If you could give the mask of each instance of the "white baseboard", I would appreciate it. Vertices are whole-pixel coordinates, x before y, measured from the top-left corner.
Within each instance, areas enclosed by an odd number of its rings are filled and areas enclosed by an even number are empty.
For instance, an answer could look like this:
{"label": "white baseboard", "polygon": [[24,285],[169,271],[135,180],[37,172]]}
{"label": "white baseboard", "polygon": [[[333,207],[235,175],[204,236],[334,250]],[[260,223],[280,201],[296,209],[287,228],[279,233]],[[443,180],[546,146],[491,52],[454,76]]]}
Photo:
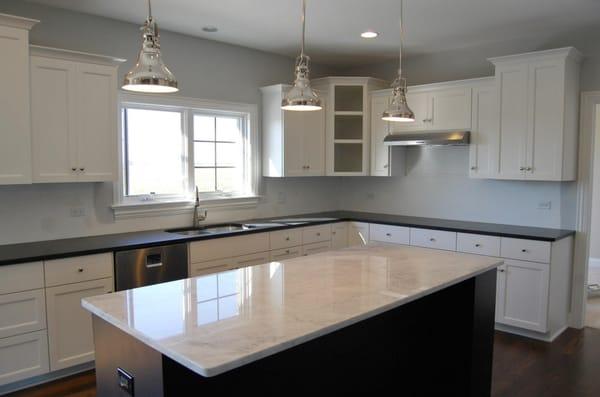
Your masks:
{"label": "white baseboard", "polygon": [[569,327],[566,325],[558,329],[551,333],[551,332],[542,333],[523,329],[506,325],[505,324],[495,323],[495,329],[501,331],[518,335],[546,342],[552,342]]}
{"label": "white baseboard", "polygon": [[594,258],[590,257],[589,260],[589,268],[600,269],[600,258]]}

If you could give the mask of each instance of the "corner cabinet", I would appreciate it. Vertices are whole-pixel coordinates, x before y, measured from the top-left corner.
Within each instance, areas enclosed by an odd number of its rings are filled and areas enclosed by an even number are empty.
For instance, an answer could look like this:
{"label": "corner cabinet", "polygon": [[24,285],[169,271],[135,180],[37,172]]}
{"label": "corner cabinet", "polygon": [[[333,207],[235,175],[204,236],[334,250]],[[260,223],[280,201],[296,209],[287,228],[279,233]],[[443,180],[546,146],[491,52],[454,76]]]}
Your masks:
{"label": "corner cabinet", "polygon": [[261,88],[262,98],[262,108],[263,116],[262,120],[263,138],[263,177],[290,177],[325,176],[325,110],[302,112],[281,110],[281,101],[291,86],[279,84]]}
{"label": "corner cabinet", "polygon": [[115,180],[117,173],[117,72],[118,66],[123,60],[102,56],[36,46],[31,46],[31,105],[33,176],[33,182],[98,182]]}
{"label": "corner cabinet", "polygon": [[20,184],[31,183],[31,148],[29,77],[29,30],[40,21],[0,14],[0,51],[3,55],[2,60],[2,73],[0,73],[0,142],[0,185],[9,184]]}
{"label": "corner cabinet", "polygon": [[570,181],[576,179],[579,89],[579,77],[581,54],[573,47],[489,59],[495,66],[498,124],[498,132],[493,143],[494,151],[492,177],[498,179],[535,180],[542,181]]}
{"label": "corner cabinet", "polygon": [[326,139],[325,143],[326,151],[326,175],[335,176],[360,176],[369,175],[370,136],[370,107],[369,92],[386,87],[388,83],[382,80],[365,77],[327,77],[313,80],[312,85],[322,93],[327,102],[326,113]]}

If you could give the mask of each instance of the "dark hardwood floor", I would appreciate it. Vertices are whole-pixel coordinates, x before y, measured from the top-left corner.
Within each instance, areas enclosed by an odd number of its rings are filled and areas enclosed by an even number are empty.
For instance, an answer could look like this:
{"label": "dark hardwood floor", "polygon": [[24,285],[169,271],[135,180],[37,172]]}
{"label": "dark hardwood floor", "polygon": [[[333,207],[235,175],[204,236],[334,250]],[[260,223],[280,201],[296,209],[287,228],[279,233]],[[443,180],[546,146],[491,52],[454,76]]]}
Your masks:
{"label": "dark hardwood floor", "polygon": [[[582,330],[569,329],[550,344],[499,332],[495,335],[493,378],[493,397],[571,397],[596,397],[600,396],[600,330],[586,328]],[[93,370],[78,375],[12,394],[9,397],[95,397],[95,379]]]}

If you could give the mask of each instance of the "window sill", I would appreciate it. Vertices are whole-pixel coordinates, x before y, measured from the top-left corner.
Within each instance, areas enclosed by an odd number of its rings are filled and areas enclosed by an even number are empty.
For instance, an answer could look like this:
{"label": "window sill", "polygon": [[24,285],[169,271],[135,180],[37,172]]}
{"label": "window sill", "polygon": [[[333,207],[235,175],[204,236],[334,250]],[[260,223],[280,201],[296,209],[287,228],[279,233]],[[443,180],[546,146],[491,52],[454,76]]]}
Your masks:
{"label": "window sill", "polygon": [[[124,219],[187,214],[192,214],[195,202],[191,201],[171,201],[169,202],[164,201],[160,202],[151,202],[119,204],[115,204],[111,207],[113,210],[115,220]],[[232,209],[255,208],[260,200],[260,196],[245,196],[241,197],[236,197],[218,198],[200,201],[200,208],[205,209]]]}

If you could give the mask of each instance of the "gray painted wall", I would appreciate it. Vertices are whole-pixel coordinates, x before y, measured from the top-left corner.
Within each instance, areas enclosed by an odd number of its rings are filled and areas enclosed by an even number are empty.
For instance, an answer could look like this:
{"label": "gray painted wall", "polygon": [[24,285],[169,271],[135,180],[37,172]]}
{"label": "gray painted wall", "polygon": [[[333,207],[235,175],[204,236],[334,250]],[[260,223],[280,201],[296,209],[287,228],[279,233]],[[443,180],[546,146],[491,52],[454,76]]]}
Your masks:
{"label": "gray painted wall", "polygon": [[[83,184],[41,184],[26,186],[0,186],[0,244],[148,229],[157,229],[188,225],[192,215],[166,216],[114,221],[110,207],[112,203],[112,183]],[[232,45],[161,31],[161,42],[165,60],[180,81],[182,96],[259,104],[261,99],[258,87],[292,80],[294,59]],[[139,26],[108,19],[28,3],[18,0],[1,0],[0,12],[42,20],[31,32],[31,42],[36,44],[109,55],[129,59],[119,70],[122,77],[134,62],[141,45]],[[336,192],[337,179],[312,178],[311,179],[263,180],[261,193],[263,197],[258,207],[225,211],[210,211],[209,221],[218,221],[333,209],[339,207]],[[85,217],[70,217],[71,207],[85,207]],[[329,73],[326,68],[314,65],[314,75]],[[280,191],[285,197],[285,203],[278,202]],[[145,15],[140,15],[141,23]]]}

